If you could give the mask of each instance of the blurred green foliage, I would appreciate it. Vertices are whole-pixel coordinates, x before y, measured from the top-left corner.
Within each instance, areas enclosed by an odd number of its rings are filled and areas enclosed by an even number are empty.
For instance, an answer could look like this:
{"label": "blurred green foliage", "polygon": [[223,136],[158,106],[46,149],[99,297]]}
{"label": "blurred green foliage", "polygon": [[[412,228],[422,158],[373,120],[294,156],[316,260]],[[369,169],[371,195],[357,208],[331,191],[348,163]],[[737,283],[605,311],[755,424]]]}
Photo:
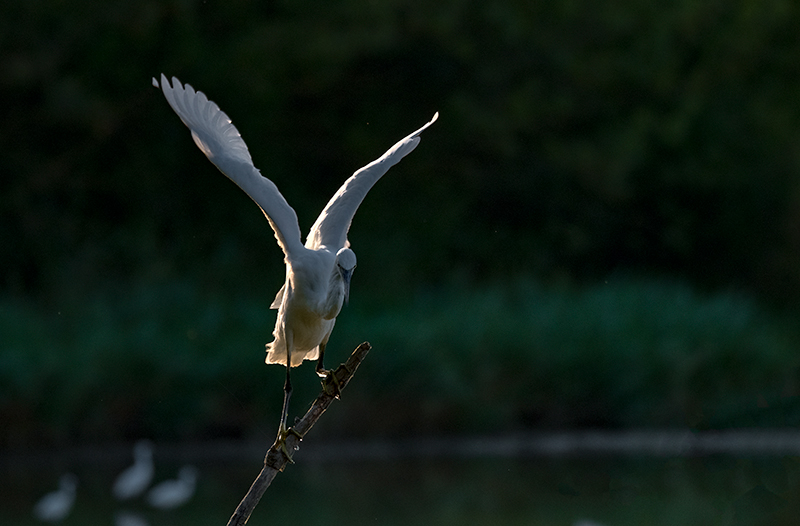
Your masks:
{"label": "blurred green foliage", "polygon": [[[356,300],[340,317],[326,356],[329,366],[339,362],[367,335],[374,348],[340,403],[331,407],[336,417],[321,420],[314,432],[324,436],[396,436],[537,428],[690,426],[697,429],[750,426],[779,427],[800,425],[798,333],[795,323],[776,321],[746,298],[732,294],[702,296],[682,284],[645,280],[616,280],[583,289],[549,290],[524,280],[467,290],[460,288],[432,289],[405,303],[378,307],[366,299]],[[251,437],[270,439],[279,416],[284,368],[261,364],[275,312],[257,298],[237,299],[175,281],[141,289],[124,298],[113,296],[72,304],[55,314],[7,301],[0,304],[4,352],[0,354],[0,418],[5,422],[0,444],[18,447],[43,442],[115,440],[149,436],[171,439]],[[320,387],[309,363],[295,370],[292,414],[302,414]]]}
{"label": "blurred green foliage", "polygon": [[180,276],[201,264],[211,283],[259,272],[282,277],[280,256],[257,209],[205,160],[149,79],[163,71],[201,88],[231,116],[250,145],[256,164],[277,183],[299,214],[304,230],[345,177],[439,110],[443,116],[418,150],[377,185],[356,217],[351,238],[362,259],[358,279],[403,295],[412,279],[432,283],[457,270],[472,281],[515,273],[590,281],[616,270],[676,274],[704,287],[744,286],[773,301],[796,300],[800,292],[799,36],[800,7],[789,0],[661,3],[639,0],[593,2],[447,1],[425,4],[397,0],[369,4],[340,0],[318,5],[288,1],[146,1],[130,3],[80,0],[71,2],[9,2],[0,7],[2,53],[0,91],[6,107],[0,128],[0,217],[4,227],[0,253],[3,291],[49,294],[69,288],[80,292],[105,286],[106,280]]}

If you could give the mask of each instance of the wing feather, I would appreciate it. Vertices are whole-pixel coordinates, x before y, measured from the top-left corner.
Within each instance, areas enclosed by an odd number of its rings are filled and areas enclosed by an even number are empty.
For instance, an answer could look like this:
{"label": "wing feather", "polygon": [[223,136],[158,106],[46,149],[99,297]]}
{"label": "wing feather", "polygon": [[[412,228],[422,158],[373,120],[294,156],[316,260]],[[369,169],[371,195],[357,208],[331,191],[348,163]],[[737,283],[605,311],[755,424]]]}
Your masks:
{"label": "wing feather", "polygon": [[190,129],[194,142],[213,164],[225,175],[240,187],[263,211],[275,233],[275,237],[287,257],[292,253],[302,251],[301,236],[296,213],[289,205],[274,183],[262,175],[254,165],[246,144],[231,120],[213,101],[209,101],[204,92],[196,91],[187,83],[184,87],[177,78],[173,77],[171,86],[165,75],[161,74],[161,88],[167,101],[186,126]]}
{"label": "wing feather", "polygon": [[327,246],[333,248],[334,252],[346,245],[349,228],[356,211],[370,189],[392,166],[396,164],[406,155],[415,149],[420,141],[420,134],[438,119],[438,111],[429,122],[397,143],[379,158],[355,172],[340,188],[328,203],[310,230],[305,246],[310,249],[317,249],[322,246]]}

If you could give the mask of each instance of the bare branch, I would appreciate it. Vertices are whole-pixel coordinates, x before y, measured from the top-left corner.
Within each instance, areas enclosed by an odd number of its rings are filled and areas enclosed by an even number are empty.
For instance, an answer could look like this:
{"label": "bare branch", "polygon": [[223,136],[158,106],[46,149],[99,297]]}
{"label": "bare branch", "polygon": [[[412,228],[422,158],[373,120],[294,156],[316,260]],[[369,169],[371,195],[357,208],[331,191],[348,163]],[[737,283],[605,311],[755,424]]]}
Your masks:
{"label": "bare branch", "polygon": [[[228,522],[228,526],[242,526],[248,521],[256,505],[277,474],[285,468],[290,461],[282,451],[277,439],[266,453],[263,468]],[[324,388],[304,416],[291,427],[298,435],[289,433],[285,439],[285,446],[288,451],[294,451],[299,447],[300,437],[305,435],[323,414],[334,399],[338,397],[336,393],[330,393]],[[346,362],[342,364],[333,371],[339,391],[344,389],[371,348],[369,342],[364,342],[356,348]]]}

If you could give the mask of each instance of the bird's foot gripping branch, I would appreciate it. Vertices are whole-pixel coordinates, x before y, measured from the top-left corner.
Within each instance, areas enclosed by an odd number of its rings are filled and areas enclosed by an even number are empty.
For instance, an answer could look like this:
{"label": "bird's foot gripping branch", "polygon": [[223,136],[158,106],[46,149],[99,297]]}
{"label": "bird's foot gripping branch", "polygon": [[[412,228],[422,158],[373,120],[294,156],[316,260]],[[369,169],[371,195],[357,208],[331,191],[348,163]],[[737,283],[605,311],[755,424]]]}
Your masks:
{"label": "bird's foot gripping branch", "polygon": [[340,379],[352,374],[346,362],[341,364],[334,370],[317,368],[317,373],[321,380],[323,392],[332,396],[339,400],[343,386]]}
{"label": "bird's foot gripping branch", "polygon": [[277,438],[270,450],[276,447],[282,452],[288,463],[294,463],[292,455],[287,448],[286,443],[286,439],[290,436],[295,436],[300,441],[302,441],[303,435],[302,435],[292,427],[286,428],[284,424],[281,423]]}
{"label": "bird's foot gripping branch", "polygon": [[[260,499],[278,472],[282,471],[291,460],[288,451],[296,451],[302,439],[319,419],[333,401],[338,397],[323,386],[323,389],[304,416],[295,422],[293,426],[287,430],[282,440],[276,440],[268,450],[264,462],[263,468],[229,521],[227,526],[240,526],[246,523]],[[340,391],[344,390],[371,348],[369,342],[364,342],[356,348],[346,362],[330,372]]]}
{"label": "bird's foot gripping branch", "polygon": [[337,392],[333,394],[327,386],[323,385],[323,389],[305,415],[300,419],[286,432],[283,443],[276,441],[267,453],[265,460],[265,465],[282,471],[290,461],[284,453],[284,448],[288,451],[294,451],[298,449],[301,440],[322,415],[334,399],[338,398],[340,392],[344,389],[371,348],[369,342],[364,342],[356,348],[346,362],[342,363],[335,369],[330,371],[329,381],[336,386]]}

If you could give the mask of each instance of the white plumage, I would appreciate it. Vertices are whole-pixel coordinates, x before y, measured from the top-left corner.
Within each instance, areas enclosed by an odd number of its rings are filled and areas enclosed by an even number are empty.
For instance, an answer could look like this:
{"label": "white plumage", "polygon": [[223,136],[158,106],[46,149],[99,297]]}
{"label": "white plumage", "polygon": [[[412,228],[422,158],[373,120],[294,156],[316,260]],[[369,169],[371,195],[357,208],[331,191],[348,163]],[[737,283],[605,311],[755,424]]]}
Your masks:
{"label": "white plumage", "polygon": [[125,510],[123,510],[116,513],[114,517],[114,526],[149,526],[149,523],[141,514]]}
{"label": "white plumage", "polygon": [[197,471],[194,466],[188,465],[182,467],[179,471],[177,479],[169,480],[160,483],[153,487],[147,494],[146,499],[149,505],[161,509],[172,509],[180,506],[186,503],[193,496],[196,487]]}
{"label": "white plumage", "polygon": [[75,502],[78,479],[74,474],[68,473],[61,476],[59,482],[59,489],[45,495],[38,501],[34,507],[33,512],[35,518],[41,521],[50,522],[57,522],[62,520],[68,516]]}
{"label": "white plumage", "polygon": [[[420,134],[438,118],[438,113],[426,124],[394,145],[379,158],[358,170],[345,182],[327,204],[309,232],[304,245],[301,241],[301,233],[296,214],[274,184],[255,167],[246,144],[228,116],[202,93],[172,77],[172,85],[162,73],[160,86],[169,104],[189,129],[195,143],[211,162],[255,201],[267,218],[285,255],[286,279],[270,307],[278,310],[272,342],[266,345],[266,363],[285,364],[287,368],[278,441],[284,441],[287,431],[286,422],[291,391],[290,370],[305,360],[317,360],[316,373],[327,381],[332,375],[323,365],[324,351],[342,306],[348,299],[350,282],[356,263],[356,257],[350,246],[347,236],[354,214],[369,190],[386,172],[420,144]],[[338,394],[338,383],[333,375],[334,394]],[[290,456],[283,445],[285,456]]]}
{"label": "white plumage", "polygon": [[112,491],[114,496],[119,500],[125,500],[133,498],[141,494],[149,485],[154,475],[153,452],[152,442],[146,440],[142,440],[135,443],[133,451],[134,459],[134,463],[122,472],[117,478],[114,483]]}
{"label": "white plumage", "polygon": [[370,188],[393,166],[418,145],[421,133],[437,119],[438,112],[430,122],[397,143],[378,159],[355,172],[333,196],[312,227],[303,246],[297,216],[272,181],[263,176],[253,163],[248,149],[239,132],[225,113],[203,93],[195,90],[189,85],[183,86],[174,76],[171,84],[162,73],[160,86],[169,104],[190,130],[195,143],[216,166],[252,198],[265,214],[285,255],[286,280],[270,307],[278,309],[273,342],[267,345],[266,362],[297,366],[304,360],[320,359],[342,305],[348,297],[350,279],[357,260],[349,245],[347,235],[353,216]]}

